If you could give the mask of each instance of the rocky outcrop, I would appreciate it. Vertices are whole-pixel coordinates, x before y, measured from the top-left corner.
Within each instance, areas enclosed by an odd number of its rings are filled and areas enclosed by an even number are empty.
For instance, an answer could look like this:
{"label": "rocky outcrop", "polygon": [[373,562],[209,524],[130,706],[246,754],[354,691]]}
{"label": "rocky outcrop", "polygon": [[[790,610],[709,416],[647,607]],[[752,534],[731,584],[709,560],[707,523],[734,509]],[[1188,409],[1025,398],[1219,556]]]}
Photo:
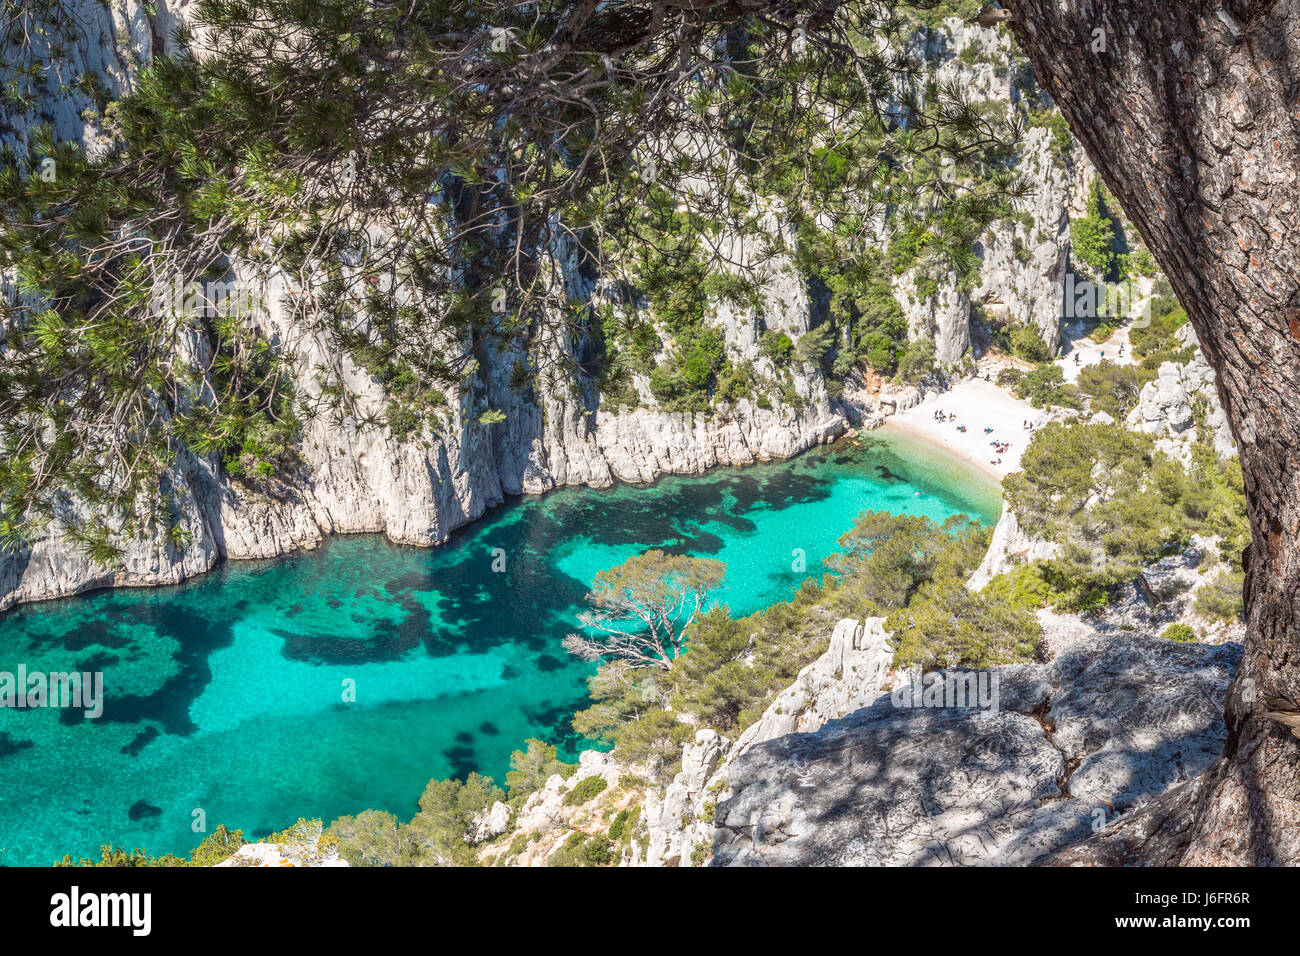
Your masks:
{"label": "rocky outcrop", "polygon": [[1014,513],[1004,506],[1002,514],[994,529],[989,548],[981,564],[968,580],[968,587],[974,591],[982,590],[993,578],[1020,565],[1031,561],[1049,559],[1057,553],[1058,547],[1050,542],[1032,537],[1021,528]]}
{"label": "rocky outcrop", "polygon": [[681,770],[661,795],[654,789],[648,790],[642,820],[649,834],[645,859],[633,861],[649,866],[684,866],[692,863],[692,852],[708,826],[708,820],[699,818],[700,808],[708,783],[731,746],[730,741],[708,728],[697,732],[694,743],[684,747]]}
{"label": "rocky outcrop", "polygon": [[908,323],[908,340],[929,339],[935,343],[935,359],[941,369],[954,369],[971,346],[970,297],[958,287],[956,276],[951,274],[944,277],[936,292],[923,296],[918,292],[914,274],[909,273],[894,284],[894,294]]}
{"label": "rocky outcrop", "polygon": [[812,733],[793,733],[753,746],[729,764],[714,816],[713,865],[908,865],[1033,864],[1107,826],[1122,815],[1205,770],[1221,751],[1224,738],[1221,703],[1242,651],[1238,645],[1181,644],[1145,636],[1108,637],[1094,632],[1065,648],[1051,664],[992,668],[998,680],[997,708],[898,708],[890,695]]}
{"label": "rocky outcrop", "polygon": [[[0,610],[18,603],[62,596],[100,587],[175,583],[208,570],[221,559],[268,558],[315,546],[328,534],[372,532],[404,544],[435,545],[509,496],[544,492],[562,486],[607,487],[616,481],[649,482],[665,474],[698,474],[715,467],[788,457],[843,434],[847,423],[832,407],[816,366],[786,368],[797,402],[763,407],[747,399],[714,414],[675,414],[658,409],[642,381],[644,408],[614,408],[602,400],[593,384],[576,373],[564,381],[522,390],[511,383],[515,364],[530,357],[519,348],[484,349],[475,372],[419,433],[398,439],[387,426],[360,423],[385,420],[387,397],[381,384],[334,345],[324,333],[286,308],[286,283],[276,275],[259,276],[235,264],[233,278],[259,288],[265,311],[256,318],[262,332],[294,365],[295,392],[305,408],[319,406],[324,369],[331,385],[353,397],[354,406],[343,417],[322,412],[306,415],[299,451],[303,466],[280,482],[250,487],[228,478],[217,459],[184,454],[168,478],[182,509],[176,546],[145,532],[126,542],[113,568],[96,566],[67,542],[56,527],[24,552],[0,552]],[[147,4],[131,0],[112,9],[86,0],[74,5],[86,39],[69,53],[73,71],[99,75],[112,97],[128,92],[141,65],[168,43],[174,28],[193,13],[189,0]],[[804,280],[780,259],[766,263],[759,310],[718,303],[707,319],[722,330],[731,357],[774,371],[757,346],[761,328],[782,330],[795,339],[808,330],[810,310]],[[100,134],[86,125],[92,103],[84,93],[54,85],[45,91],[41,108],[54,116],[59,136],[93,147]],[[574,251],[562,245],[553,250],[563,281],[576,297],[596,295],[595,283],[583,276]],[[728,261],[743,263],[755,256],[758,242],[723,236]],[[4,116],[0,137],[22,143],[29,124],[20,116]],[[545,351],[582,347],[566,340],[534,346]],[[787,228],[771,213],[761,228],[777,233]]]}
{"label": "rocky outcrop", "polygon": [[884,618],[874,617],[862,622],[851,619],[840,620],[833,630],[828,651],[800,672],[794,681],[736,741],[737,755],[758,743],[791,733],[815,731],[830,720],[839,718],[870,703],[877,698],[890,681],[893,651],[884,627]]}
{"label": "rocky outcrop", "polygon": [[[1059,349],[1064,275],[1068,264],[1070,203],[1084,158],[1076,148],[1068,158],[1055,151],[1052,130],[1031,126],[1018,145],[1018,168],[1036,187],[1017,207],[1021,215],[984,235],[975,250],[981,261],[976,284],[964,293],[955,276],[940,278],[932,314],[940,363],[954,362],[970,339],[969,315],[971,303],[978,303],[989,315],[1036,328],[1051,351]],[[913,51],[931,65],[938,83],[955,85],[973,103],[1008,104],[1035,94],[1031,81],[1013,68],[1016,54],[1009,33],[950,18],[941,30],[923,33],[913,43]],[[904,304],[910,323],[916,325],[926,317]]]}
{"label": "rocky outcrop", "polygon": [[493,838],[502,834],[509,828],[511,817],[510,807],[501,801],[495,801],[492,806],[486,809],[472,821],[466,833],[465,838],[467,844],[474,845]]}
{"label": "rocky outcrop", "polygon": [[1183,381],[1183,367],[1173,362],[1165,362],[1159,367],[1157,379],[1143,387],[1138,404],[1130,414],[1128,420],[1129,427],[1162,438],[1174,438],[1180,436],[1195,425],[1195,420],[1189,393]]}
{"label": "rocky outcrop", "polygon": [[[1196,348],[1191,360],[1183,365],[1166,361],[1159,367],[1157,379],[1142,388],[1137,406],[1130,412],[1127,421],[1129,427],[1153,436],[1157,439],[1157,447],[1182,460],[1188,460],[1190,444],[1198,439],[1200,427],[1207,429],[1216,452],[1220,457],[1236,456],[1236,445],[1227,416],[1220,403],[1215,383],[1216,376],[1201,350],[1190,322],[1178,330],[1177,337],[1182,346]],[[1202,425],[1197,425],[1196,405],[1204,408]]]}

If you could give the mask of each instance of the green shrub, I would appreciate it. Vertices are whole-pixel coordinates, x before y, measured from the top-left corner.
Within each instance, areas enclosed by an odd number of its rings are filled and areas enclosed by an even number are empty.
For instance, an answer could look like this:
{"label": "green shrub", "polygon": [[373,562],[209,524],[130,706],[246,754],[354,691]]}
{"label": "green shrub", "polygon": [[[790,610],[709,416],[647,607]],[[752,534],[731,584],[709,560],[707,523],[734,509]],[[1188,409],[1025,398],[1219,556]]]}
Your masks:
{"label": "green shrub", "polygon": [[609,839],[617,843],[623,843],[625,837],[630,838],[632,827],[631,815],[630,810],[625,808],[617,813],[611,822],[608,832]]}
{"label": "green shrub", "polygon": [[832,328],[828,325],[821,325],[802,335],[794,346],[794,355],[800,362],[808,364],[819,364],[831,346],[833,339]]}
{"label": "green shrub", "polygon": [[574,830],[561,847],[550,855],[547,861],[547,867],[593,867],[606,866],[615,861],[614,847],[608,840],[596,835],[589,836],[583,832]]}
{"label": "green shrub", "polygon": [[1080,392],[1089,398],[1091,412],[1105,412],[1117,421],[1122,421],[1138,402],[1143,384],[1138,369],[1130,365],[1120,365],[1106,360],[1081,369],[1077,385]]}
{"label": "green shrub", "polygon": [[1231,621],[1241,620],[1244,610],[1244,573],[1237,571],[1221,571],[1211,580],[1202,586],[1197,592],[1195,606],[1198,613],[1205,617],[1218,620]]}
{"label": "green shrub", "polygon": [[1035,561],[1005,572],[991,579],[981,593],[988,599],[999,601],[1011,607],[1030,611],[1058,604],[1067,597],[1055,586],[1042,562]]}
{"label": "green shrub", "polygon": [[515,750],[510,757],[510,770],[505,777],[509,802],[513,805],[521,804],[530,794],[542,788],[551,776],[557,774],[566,779],[576,771],[577,766],[559,761],[557,747],[537,739],[529,739],[525,741],[526,750]]}
{"label": "green shrub", "polygon": [[1076,605],[1094,606],[1119,584],[1132,580],[1156,559],[1181,551],[1193,535],[1219,538],[1225,557],[1240,553],[1248,536],[1244,490],[1236,460],[1220,461],[1204,439],[1194,445],[1190,467],[1158,450],[1152,437],[1116,425],[1052,423],[1036,432],[1022,459],[1022,470],[1007,477],[1004,483],[1005,498],[1027,533],[1059,544],[1059,553],[1044,564],[1048,582],[1059,592],[1073,592]]}
{"label": "green shrub", "polygon": [[786,334],[776,330],[768,330],[761,334],[759,344],[761,353],[770,359],[779,366],[791,359],[794,353],[794,341]]}
{"label": "green shrub", "polygon": [[936,370],[934,342],[926,337],[915,340],[907,345],[906,350],[898,365],[898,374],[905,382],[915,383]]}
{"label": "green shrub", "polygon": [[1055,405],[1070,408],[1078,407],[1074,397],[1074,387],[1066,384],[1061,368],[1053,363],[1044,363],[1021,378],[1014,388],[1015,394],[1020,398],[1029,400],[1034,407],[1039,408]]}
{"label": "green shrub", "polygon": [[961,666],[979,668],[1030,660],[1042,636],[1041,626],[1033,613],[1000,600],[997,595],[970,592],[961,580],[946,580],[923,586],[906,608],[891,615],[885,625],[895,641],[894,667],[920,666],[924,670]]}
{"label": "green shrub", "polygon": [[1038,363],[1047,361],[1052,358],[1052,354],[1038,330],[1030,325],[1018,325],[1011,330],[1009,336],[1010,349],[1013,354],[1027,361]]}
{"label": "green shrub", "polygon": [[1164,639],[1182,643],[1196,642],[1198,637],[1194,629],[1188,625],[1180,623],[1170,624],[1160,635]]}
{"label": "green shrub", "polygon": [[588,802],[607,788],[607,784],[603,777],[598,776],[586,777],[577,783],[565,795],[562,802],[565,806],[574,806],[584,804]]}
{"label": "green shrub", "polygon": [[1020,369],[1012,367],[1006,367],[999,371],[996,381],[999,386],[1005,388],[1014,389],[1025,376],[1025,372]]}
{"label": "green shrub", "polygon": [[1088,267],[1094,278],[1104,281],[1115,281],[1118,277],[1117,273],[1118,261],[1115,248],[1116,236],[1113,220],[1108,216],[1099,179],[1094,179],[1090,186],[1087,199],[1087,216],[1071,219],[1070,230],[1072,250],[1077,259]]}

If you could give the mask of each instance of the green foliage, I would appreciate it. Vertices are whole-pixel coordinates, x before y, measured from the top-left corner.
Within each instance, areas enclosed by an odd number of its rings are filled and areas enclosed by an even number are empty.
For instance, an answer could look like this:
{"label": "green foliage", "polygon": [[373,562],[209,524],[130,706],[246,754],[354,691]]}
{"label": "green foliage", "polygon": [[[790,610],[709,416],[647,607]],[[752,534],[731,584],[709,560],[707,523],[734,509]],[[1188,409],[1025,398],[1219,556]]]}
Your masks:
{"label": "green foliage", "polygon": [[1049,570],[1040,560],[1018,566],[991,579],[980,594],[987,600],[1021,610],[1032,611],[1067,602],[1070,596],[1069,592],[1060,592],[1055,587]]}
{"label": "green foliage", "polygon": [[1148,278],[1154,277],[1159,271],[1158,266],[1148,250],[1140,248],[1131,253],[1129,257],[1130,270],[1140,276]]}
{"label": "green foliage", "polygon": [[833,333],[830,325],[821,325],[802,335],[795,344],[794,351],[795,358],[802,363],[812,365],[820,365],[821,361],[833,344]]}
{"label": "green foliage", "polygon": [[1022,459],[1022,470],[1003,481],[1007,503],[1028,532],[1060,544],[1060,555],[1044,564],[1044,572],[1055,590],[1072,595],[1064,604],[1090,607],[1118,584],[1134,579],[1152,561],[1183,548],[1194,533],[1221,538],[1225,552],[1236,548],[1248,533],[1237,462],[1221,462],[1204,443],[1194,447],[1191,468],[1156,450],[1152,437],[1119,426],[1053,423],[1036,432]]}
{"label": "green foliage", "polygon": [[128,850],[122,846],[102,845],[99,860],[88,857],[74,859],[70,856],[66,856],[52,865],[56,867],[107,868],[164,867],[176,867],[188,865],[185,860],[170,854],[159,857],[150,857],[144,849]]}
{"label": "green foliage", "polygon": [[408,825],[419,854],[423,858],[460,864],[475,862],[475,854],[464,844],[464,837],[474,817],[498,801],[504,801],[506,794],[487,777],[472,772],[463,782],[458,780],[431,781],[419,801],[419,811]]}
{"label": "green foliage", "polygon": [[677,346],[671,358],[653,369],[649,378],[650,389],[662,408],[672,411],[698,411],[708,408],[710,390],[717,372],[723,367],[724,343],[721,331],[708,326],[687,337],[686,343]]}
{"label": "green foliage", "polygon": [[726,569],[722,561],[670,554],[655,548],[598,573],[586,598],[591,609],[578,616],[587,633],[567,635],[563,643],[566,650],[588,661],[610,658],[626,661],[630,666],[667,668],[684,651],[686,631],[693,619],[707,604],[711,593],[720,586]]}
{"label": "green foliage", "polygon": [[1001,387],[1014,390],[1025,376],[1026,373],[1021,369],[1013,367],[1007,367],[1000,369],[995,382]]}
{"label": "green foliage", "polygon": [[837,575],[803,582],[793,599],[738,620],[724,607],[716,607],[696,617],[690,629],[690,650],[676,659],[667,671],[633,669],[620,662],[607,663],[589,683],[593,706],[575,716],[573,726],[578,733],[599,735],[604,743],[614,743],[614,755],[629,762],[649,762],[659,778],[669,778],[679,764],[682,747],[702,724],[732,735],[752,723],[803,668],[825,650],[828,630],[839,617],[879,614],[906,607],[927,582],[961,583],[978,565],[988,545],[989,531],[958,516],[941,526],[920,517],[866,511],[840,542],[843,552],[834,564]]}
{"label": "green foliage", "polygon": [[331,824],[328,831],[338,843],[340,856],[353,866],[398,866],[413,865],[419,857],[411,832],[392,813],[374,810],[365,810],[353,816],[340,817]]}
{"label": "green foliage", "polygon": [[565,795],[562,802],[565,806],[578,806],[588,802],[607,788],[607,784],[603,777],[597,775],[585,778],[573,786]]}
{"label": "green foliage", "polygon": [[908,344],[898,364],[898,375],[905,382],[914,383],[937,371],[935,343],[930,338],[918,338]]}
{"label": "green foliage", "polygon": [[1184,348],[1174,335],[1189,319],[1170,289],[1162,294],[1157,293],[1149,305],[1150,323],[1135,323],[1130,332],[1130,341],[1135,355],[1144,359],[1150,359],[1153,371],[1161,362],[1171,360],[1183,363],[1191,356],[1179,357]]}
{"label": "green foliage", "polygon": [[191,865],[206,867],[213,866],[233,856],[246,842],[240,830],[230,831],[223,825],[218,825],[216,829],[203,840],[190,854],[189,861]]}
{"label": "green foliage", "polygon": [[635,821],[632,816],[630,809],[626,808],[617,813],[611,822],[608,831],[609,840],[622,845],[626,837],[630,838]]}
{"label": "green foliage", "polygon": [[1044,363],[1022,377],[1014,387],[1015,394],[1022,399],[1027,399],[1036,408],[1055,406],[1072,408],[1077,406],[1073,393],[1073,387],[1065,383],[1063,373],[1060,367],[1054,363]]}
{"label": "green foliage", "polygon": [[1009,333],[1010,352],[1015,355],[1027,361],[1037,363],[1049,361],[1052,357],[1052,353],[1036,328],[1030,325],[1016,325]]}
{"label": "green foliage", "polygon": [[1108,214],[1099,179],[1094,179],[1089,188],[1087,200],[1087,216],[1071,219],[1070,230],[1072,250],[1076,258],[1086,265],[1096,279],[1109,282],[1119,281],[1118,268],[1119,262],[1116,250],[1116,234],[1113,221]]}
{"label": "green foliage", "polygon": [[1054,158],[1059,162],[1068,162],[1073,141],[1067,120],[1055,107],[1030,110],[1028,117],[1030,125],[1049,129],[1051,133],[1051,147]]}
{"label": "green foliage", "polygon": [[801,232],[797,260],[803,272],[812,278],[814,289],[820,288],[827,321],[828,336],[835,351],[830,374],[832,382],[844,379],[855,367],[864,364],[882,375],[893,375],[907,345],[908,326],[900,305],[894,295],[889,277],[875,255],[865,255],[857,260],[843,256],[837,250],[842,240],[806,226]]}
{"label": "green foliage", "polygon": [[510,804],[518,806],[532,793],[542,788],[553,774],[566,778],[576,771],[576,765],[559,761],[557,747],[537,739],[527,739],[524,751],[516,750],[510,756],[510,769],[505,778]]}
{"label": "green foliage", "polygon": [[1240,621],[1244,614],[1244,572],[1224,569],[1197,591],[1195,605],[1197,613],[1207,618],[1225,621]]}
{"label": "green foliage", "polygon": [[978,14],[982,5],[981,0],[914,0],[904,8],[907,14],[930,29],[937,29],[942,27],[947,19],[956,17],[967,21]]}
{"label": "green foliage", "polygon": [[1081,369],[1077,385],[1080,392],[1089,399],[1089,407],[1092,412],[1105,412],[1118,422],[1123,422],[1128,413],[1137,405],[1144,379],[1133,365],[1120,365],[1106,360]]}
{"label": "green foliage", "polygon": [[202,840],[186,859],[169,853],[159,857],[152,857],[143,849],[126,850],[126,848],[107,845],[101,847],[100,859],[64,857],[53,865],[57,867],[95,867],[120,868],[143,867],[209,867],[228,859],[246,843],[240,830],[230,831],[223,825],[219,825],[214,831]]}
{"label": "green foliage", "polygon": [[785,333],[775,330],[767,330],[760,337],[759,345],[761,353],[779,366],[788,361],[794,356],[794,341]]}
{"label": "green foliage", "polygon": [[999,595],[969,593],[964,582],[980,563],[989,542],[988,531],[957,516],[940,526],[922,517],[893,515],[883,512],[865,512],[840,542],[844,552],[835,565],[844,577],[840,597],[852,596],[852,606],[863,609],[858,613],[887,614],[886,628],[895,636],[895,666],[920,665],[924,668],[963,665],[978,667],[1024,659],[1032,653],[1041,635],[1036,619],[1025,609],[1002,600]]}
{"label": "green foliage", "polygon": [[1195,642],[1199,639],[1195,631],[1191,626],[1180,623],[1175,623],[1168,626],[1160,635],[1163,639],[1183,643]]}
{"label": "green foliage", "polygon": [[547,867],[594,867],[607,866],[616,861],[614,845],[608,840],[598,835],[590,835],[574,830],[565,841],[547,860]]}
{"label": "green foliage", "polygon": [[464,840],[473,819],[497,801],[504,801],[506,794],[487,777],[472,772],[465,780],[431,780],[419,801],[419,810],[406,825],[390,813],[368,810],[353,816],[340,817],[325,831],[329,839],[337,841],[340,855],[354,866],[472,865],[477,864],[477,853]]}
{"label": "green foliage", "polygon": [[885,622],[895,641],[894,663],[896,667],[918,666],[925,670],[961,666],[980,668],[1029,660],[1042,636],[1041,626],[1031,611],[1002,602],[996,596],[969,591],[960,579],[946,579],[924,585],[906,608],[895,612]]}

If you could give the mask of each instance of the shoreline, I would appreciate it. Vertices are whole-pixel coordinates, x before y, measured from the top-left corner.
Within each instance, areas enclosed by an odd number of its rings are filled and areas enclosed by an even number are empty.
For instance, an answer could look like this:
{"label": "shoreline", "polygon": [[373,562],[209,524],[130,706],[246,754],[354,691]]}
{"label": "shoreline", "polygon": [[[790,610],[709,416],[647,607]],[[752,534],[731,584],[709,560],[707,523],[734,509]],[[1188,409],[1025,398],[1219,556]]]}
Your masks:
{"label": "shoreline", "polygon": [[[1014,396],[1001,387],[978,378],[963,381],[907,410],[888,417],[882,426],[892,424],[896,429],[961,460],[999,485],[1007,475],[1020,470],[1020,459],[1032,436],[1032,432],[1047,420],[1047,413]],[[999,453],[989,447],[993,440],[1007,442],[1007,450]],[[936,411],[954,415],[956,419],[939,421],[934,418]],[[967,425],[968,431],[964,433],[957,430],[960,425]]]}
{"label": "shoreline", "polygon": [[[646,482],[615,479],[610,487],[650,488],[670,477],[700,478],[728,469],[744,469],[760,465],[788,462],[816,449],[834,445],[857,433],[865,435],[875,433],[913,441],[969,469],[989,484],[989,493],[1001,502],[1003,477],[1017,468],[999,468],[965,450],[937,431],[916,413],[961,400],[959,393],[974,386],[987,386],[1007,401],[1030,407],[1014,399],[1001,389],[978,380],[967,380],[905,411],[891,414],[875,429],[855,428],[843,415],[837,415],[846,427],[836,437],[814,442],[788,456],[756,457],[752,461],[741,464],[719,463],[695,472],[664,471]],[[330,530],[312,542],[300,542],[278,554],[251,556],[219,555],[208,568],[173,581],[149,581],[131,577],[115,580],[101,580],[66,593],[15,601],[0,608],[0,620],[21,607],[71,600],[106,590],[147,589],[182,586],[206,577],[227,565],[279,561],[298,553],[312,552],[338,538],[376,534],[392,546],[428,551],[445,546],[500,508],[519,501],[546,497],[556,492],[569,489],[602,490],[590,484],[558,485],[543,492],[503,496],[502,500],[486,507],[481,514],[456,526],[441,540],[426,543],[394,539],[383,529]],[[1013,462],[1018,467],[1019,453]],[[1043,414],[1033,409],[1035,416]]]}
{"label": "shoreline", "polygon": [[892,431],[897,435],[913,440],[958,461],[964,466],[971,468],[1000,488],[1004,476],[999,474],[995,467],[945,442],[940,438],[916,426],[914,422],[903,419],[899,413],[888,417],[875,431],[886,434]]}
{"label": "shoreline", "polygon": [[[19,600],[0,608],[0,621],[21,608],[74,600],[104,591],[145,590],[182,587],[200,581],[232,564],[270,564],[327,547],[332,541],[344,538],[370,536],[381,537],[389,546],[420,551],[432,551],[446,546],[501,508],[568,490],[595,492],[607,490],[590,485],[575,484],[557,486],[541,492],[503,495],[502,500],[489,506],[479,515],[455,527],[442,540],[423,543],[393,539],[384,529],[336,530],[323,533],[317,541],[303,542],[276,555],[242,556],[219,555],[209,568],[173,581],[148,581],[133,579],[103,581],[66,593],[29,600]],[[841,416],[846,428],[835,438],[815,443],[786,457],[758,458],[743,464],[717,464],[698,472],[662,472],[649,481],[641,482],[616,479],[608,488],[621,487],[649,490],[668,478],[703,478],[727,469],[744,470],[763,465],[777,465],[800,458],[813,451],[843,443],[855,435],[888,434],[891,430],[905,441],[910,438],[947,458],[954,458],[989,482],[991,492],[1001,501],[1001,477],[990,467],[901,420],[903,413],[894,413],[874,429],[856,428]]]}

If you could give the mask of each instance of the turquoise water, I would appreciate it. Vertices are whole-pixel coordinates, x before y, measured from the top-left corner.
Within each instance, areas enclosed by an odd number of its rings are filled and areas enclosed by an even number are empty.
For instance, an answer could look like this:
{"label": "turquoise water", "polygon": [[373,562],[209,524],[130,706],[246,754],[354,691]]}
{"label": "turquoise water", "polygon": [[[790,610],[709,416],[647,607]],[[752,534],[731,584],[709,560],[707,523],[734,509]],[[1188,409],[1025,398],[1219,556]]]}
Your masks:
{"label": "turquoise water", "polygon": [[[102,671],[106,700],[98,720],[67,709],[0,709],[0,863],[45,864],[66,854],[94,854],[103,842],[184,854],[202,838],[190,826],[202,809],[209,832],[219,822],[259,837],[305,816],[327,819],[375,806],[408,818],[428,780],[479,771],[503,780],[510,753],[531,736],[554,742],[570,757],[584,746],[568,727],[572,712],[583,707],[590,665],[569,658],[560,645],[596,572],[652,547],[722,559],[729,566],[720,599],[741,615],[786,599],[804,578],[823,574],[822,563],[859,512],[872,508],[944,518],[961,511],[991,523],[1000,508],[999,489],[924,446],[874,436],[779,463],[599,491],[572,489],[504,505],[433,550],[393,546],[377,536],[340,537],[314,552],[269,562],[235,562],[177,587],[109,591],[17,609],[0,618],[0,671]],[[797,548],[805,552],[806,570],[793,571]]]}

